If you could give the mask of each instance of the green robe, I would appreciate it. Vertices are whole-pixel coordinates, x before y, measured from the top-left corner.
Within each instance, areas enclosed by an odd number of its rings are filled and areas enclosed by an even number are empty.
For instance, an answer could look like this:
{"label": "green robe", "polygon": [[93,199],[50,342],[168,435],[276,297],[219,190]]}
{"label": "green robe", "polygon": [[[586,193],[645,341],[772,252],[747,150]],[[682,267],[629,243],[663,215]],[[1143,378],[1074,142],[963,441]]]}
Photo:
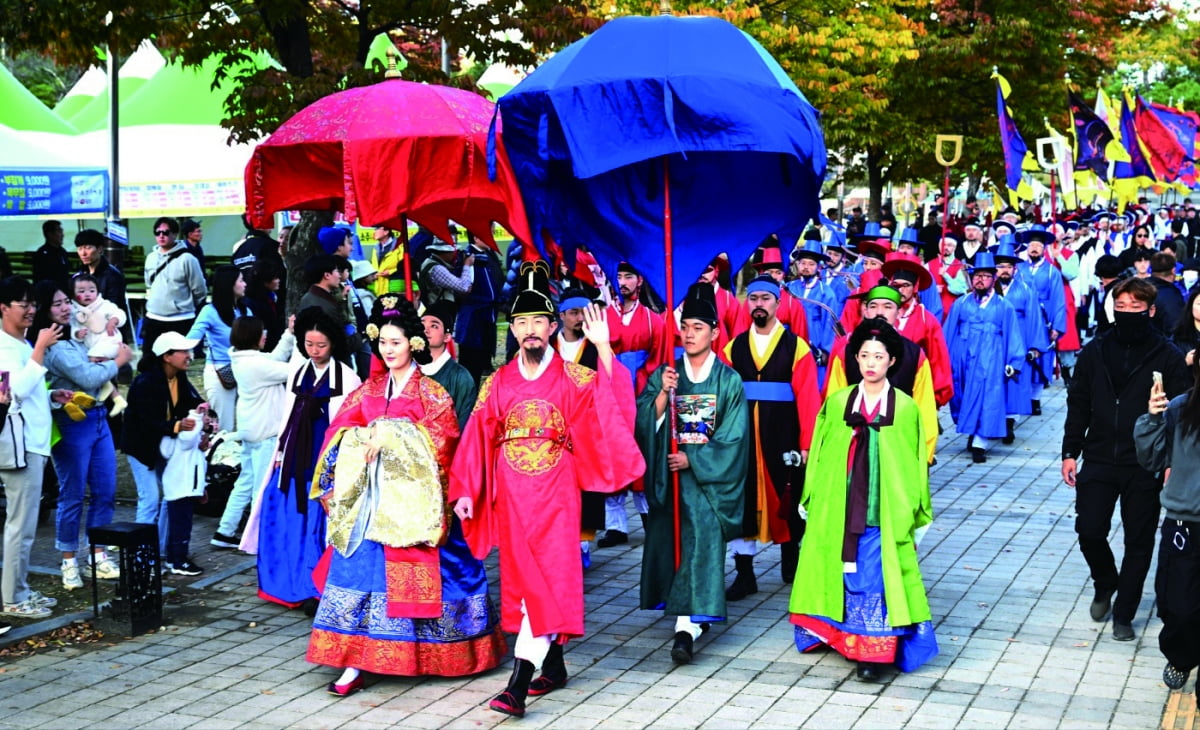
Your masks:
{"label": "green robe", "polygon": [[[933,521],[924,440],[919,409],[910,397],[895,388],[894,424],[878,429],[879,513],[882,570],[889,625],[896,627],[907,626],[932,618],[918,565],[914,536],[915,529]],[[818,415],[806,472],[805,489],[800,503],[808,510],[807,525],[789,605],[790,613],[825,617],[844,622],[845,593],[842,554],[848,486],[847,462],[854,431],[844,421],[846,405],[856,396],[858,385],[830,393]]]}
{"label": "green robe", "polygon": [[[641,583],[641,609],[664,609],[668,615],[723,617],[727,614],[724,593],[725,543],[741,535],[744,503],[744,483],[749,455],[748,412],[741,378],[733,369],[716,360],[706,380],[694,384],[688,379],[681,359],[673,364],[680,374],[677,392],[681,427],[680,451],[688,455],[689,468],[679,473],[682,558],[678,575],[674,569],[674,549],[672,481],[666,460],[670,450],[671,429],[668,420],[658,429],[654,400],[661,389],[663,367],[654,372],[638,400],[636,437],[646,461],[645,492],[650,512],[644,517],[645,535]],[[700,440],[697,431],[706,431],[708,443],[684,443],[688,440]],[[695,424],[705,422],[703,430]]]}
{"label": "green robe", "polygon": [[454,359],[449,359],[437,372],[429,377],[439,384],[448,392],[452,399],[459,428],[464,429],[475,404],[477,396],[477,386],[475,381],[468,370]]}

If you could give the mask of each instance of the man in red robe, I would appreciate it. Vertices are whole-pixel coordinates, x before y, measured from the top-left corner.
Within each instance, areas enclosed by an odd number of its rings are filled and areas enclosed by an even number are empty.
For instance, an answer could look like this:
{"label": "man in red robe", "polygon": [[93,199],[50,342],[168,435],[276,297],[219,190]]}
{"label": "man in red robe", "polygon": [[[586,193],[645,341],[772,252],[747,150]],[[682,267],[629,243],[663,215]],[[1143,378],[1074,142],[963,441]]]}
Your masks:
{"label": "man in red robe", "polygon": [[[585,313],[584,333],[596,348],[600,367],[595,371],[562,360],[548,345],[556,324],[545,262],[526,262],[519,273],[521,287],[512,304],[509,324],[521,352],[484,382],[451,468],[449,498],[464,527],[464,535],[475,556],[484,557],[496,546],[500,548],[501,628],[517,634],[514,670],[507,689],[490,702],[492,710],[523,717],[526,697],[544,694],[566,685],[567,676],[562,646],[569,637],[584,635],[583,578],[578,546],[582,491],[609,492],[642,476],[645,465],[621,402],[629,402],[632,377],[613,356],[605,317],[594,304]],[[532,679],[537,664],[542,666],[542,676]]]}
{"label": "man in red robe", "polygon": [[930,365],[936,405],[940,407],[948,403],[953,395],[953,380],[948,349],[946,345],[940,322],[920,303],[917,293],[932,286],[932,276],[915,255],[894,253],[889,255],[882,268],[883,275],[900,294],[901,302],[895,326],[902,335],[920,346],[928,359]]}
{"label": "man in red robe", "polygon": [[[644,388],[649,375],[666,363],[674,360],[664,318],[642,303],[644,280],[639,271],[626,261],[617,266],[617,283],[621,298],[620,308],[611,307],[606,310],[612,349],[617,360],[633,373],[635,397]],[[625,504],[628,492],[624,490],[607,498],[605,506],[605,534],[597,540],[597,546],[603,548],[627,543],[629,530]],[[640,515],[645,515],[648,509],[639,479],[631,488],[636,508]]]}
{"label": "man in red robe", "polygon": [[943,321],[955,301],[967,291],[966,263],[954,256],[960,241],[954,234],[947,233],[939,242],[939,255],[928,262],[928,269],[942,301]]}
{"label": "man in red robe", "polygon": [[[744,310],[733,292],[721,286],[720,279],[728,274],[730,267],[729,259],[725,253],[721,253],[711,261],[698,279],[699,282],[708,284],[713,287],[718,313],[718,326],[713,345],[714,352],[724,361],[724,349],[735,335],[748,329],[750,323],[748,311]],[[677,324],[672,356],[682,356],[682,342],[679,335],[680,306],[675,309],[674,314]]]}

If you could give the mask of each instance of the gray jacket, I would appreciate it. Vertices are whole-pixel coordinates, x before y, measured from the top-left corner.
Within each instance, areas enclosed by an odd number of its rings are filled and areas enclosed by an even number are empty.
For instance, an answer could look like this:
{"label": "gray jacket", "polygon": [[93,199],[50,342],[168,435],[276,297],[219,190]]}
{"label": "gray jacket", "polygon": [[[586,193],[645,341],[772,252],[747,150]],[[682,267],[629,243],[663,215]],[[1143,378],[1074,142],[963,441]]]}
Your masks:
{"label": "gray jacket", "polygon": [[156,319],[175,320],[193,318],[204,303],[207,295],[207,287],[203,271],[197,258],[188,251],[187,243],[179,240],[173,248],[164,253],[156,247],[146,255],[144,274],[147,287],[146,316]]}
{"label": "gray jacket", "polygon": [[1136,420],[1133,433],[1138,462],[1146,471],[1159,472],[1170,467],[1170,475],[1159,498],[1168,518],[1192,522],[1200,522],[1200,432],[1185,434],[1177,426],[1179,413],[1191,392],[1172,398],[1165,414],[1144,414]]}

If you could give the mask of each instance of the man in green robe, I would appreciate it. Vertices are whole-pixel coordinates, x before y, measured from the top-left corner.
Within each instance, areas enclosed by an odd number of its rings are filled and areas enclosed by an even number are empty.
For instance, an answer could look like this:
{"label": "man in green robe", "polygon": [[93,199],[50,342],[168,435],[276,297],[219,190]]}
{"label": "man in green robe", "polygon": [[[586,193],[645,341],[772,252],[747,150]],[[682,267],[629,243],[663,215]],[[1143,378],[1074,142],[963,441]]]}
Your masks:
{"label": "man in green robe", "polygon": [[[693,658],[694,642],[711,622],[724,620],[726,613],[724,589],[725,542],[741,535],[744,501],[743,487],[749,454],[747,405],[740,375],[717,359],[711,345],[717,334],[718,319],[716,302],[711,285],[692,285],[683,304],[680,327],[685,356],[654,371],[638,400],[636,437],[646,461],[645,494],[650,509],[644,520],[645,536],[641,584],[641,607],[677,616],[675,639],[671,654],[674,661],[685,665]],[[678,437],[679,453],[669,453],[673,429]],[[675,423],[670,423],[669,397],[674,397]],[[678,517],[672,478],[678,476]],[[681,559],[677,569],[675,564],[677,548]],[[677,547],[675,524],[679,524]]]}
{"label": "man in green robe", "polygon": [[426,308],[422,317],[426,341],[433,360],[428,364],[420,366],[423,374],[438,382],[451,395],[459,428],[464,428],[477,400],[477,384],[469,371],[452,357],[448,349],[448,345],[452,332],[455,315],[453,306],[448,301],[439,301]]}

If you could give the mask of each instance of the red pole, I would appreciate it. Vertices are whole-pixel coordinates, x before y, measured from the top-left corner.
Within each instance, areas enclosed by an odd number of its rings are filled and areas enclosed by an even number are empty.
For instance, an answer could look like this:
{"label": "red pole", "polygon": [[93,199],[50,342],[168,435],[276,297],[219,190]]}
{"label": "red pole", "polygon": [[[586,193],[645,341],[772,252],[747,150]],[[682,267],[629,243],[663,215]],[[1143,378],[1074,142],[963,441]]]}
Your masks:
{"label": "red pole", "polygon": [[405,283],[405,292],[406,296],[410,302],[414,302],[412,273],[411,266],[411,258],[409,248],[408,221],[406,215],[401,215],[400,228],[401,240],[403,248],[403,259]]}
{"label": "red pole", "polygon": [[1051,213],[1050,217],[1051,227],[1051,232],[1053,232],[1053,228],[1056,221],[1057,206],[1056,205],[1056,172],[1053,170],[1050,171],[1050,195]]}
{"label": "red pole", "polygon": [[938,242],[937,253],[940,257],[941,245],[941,240],[945,238],[948,226],[950,202],[949,196],[950,178],[950,166],[945,167],[943,199],[943,211],[942,209],[943,219],[941,237]]}
{"label": "red pole", "polygon": [[[663,156],[664,185],[664,241],[667,309],[671,335],[670,340],[673,344],[676,331],[674,312],[675,301],[673,285],[673,246],[669,175],[669,156]],[[680,484],[678,471],[672,471],[674,562],[676,573],[679,569],[681,564]],[[679,451],[676,424],[675,395],[673,389],[668,395],[668,415],[671,427],[670,453],[675,455]]]}

